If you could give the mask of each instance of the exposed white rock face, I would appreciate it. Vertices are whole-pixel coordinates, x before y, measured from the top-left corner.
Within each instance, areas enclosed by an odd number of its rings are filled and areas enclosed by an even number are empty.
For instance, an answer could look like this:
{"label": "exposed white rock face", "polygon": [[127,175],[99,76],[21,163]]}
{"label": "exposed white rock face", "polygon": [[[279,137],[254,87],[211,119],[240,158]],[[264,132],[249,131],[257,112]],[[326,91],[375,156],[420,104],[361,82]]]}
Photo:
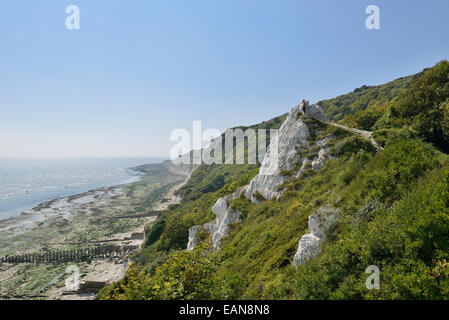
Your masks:
{"label": "exposed white rock face", "polygon": [[305,158],[301,159],[302,163],[302,165],[300,169],[298,171],[296,175],[296,179],[297,177],[298,179],[305,170],[307,165],[310,161],[306,158],[304,157]]}
{"label": "exposed white rock face", "polygon": [[325,145],[330,141],[330,137],[317,141],[316,145],[321,147],[321,148],[318,153],[318,155],[312,162],[312,168],[313,170],[317,170],[323,167],[328,154],[328,151],[331,149]]}
{"label": "exposed white rock face", "polygon": [[[245,194],[246,197],[251,199],[254,204],[259,201],[253,196],[257,190],[265,199],[269,200],[278,197],[279,193],[277,189],[279,185],[292,178],[279,175],[282,170],[289,170],[293,168],[294,164],[294,160],[297,156],[296,149],[307,149],[310,135],[307,125],[298,116],[301,108],[298,106],[291,110],[286,119],[280,128],[277,139],[277,148],[275,143],[273,143],[273,138],[262,162],[260,172],[251,181]],[[320,107],[316,105],[311,105],[307,110],[307,115],[321,120],[326,120],[324,113]],[[273,170],[274,166],[278,167]]]}
{"label": "exposed white rock face", "polygon": [[339,210],[328,206],[326,206],[321,208],[314,214],[309,217],[308,224],[310,230],[308,234],[303,235],[299,241],[298,245],[298,249],[294,257],[294,261],[293,263],[295,267],[304,263],[311,258],[316,257],[321,251],[321,243],[325,238],[325,230],[327,223]]}
{"label": "exposed white rock face", "polygon": [[190,228],[189,229],[189,234],[188,239],[187,250],[190,251],[194,249],[194,248],[198,243],[199,242],[195,241],[195,237],[197,233],[202,226],[198,225],[197,225]]}
{"label": "exposed white rock face", "polygon": [[215,229],[215,228],[213,223],[206,223],[206,224],[194,226],[189,229],[189,239],[187,247],[187,250],[190,251],[192,250],[198,245],[199,241],[196,237],[198,231],[203,230],[208,231],[206,232],[213,233]]}
{"label": "exposed white rock face", "polygon": [[317,105],[311,105],[310,107],[306,109],[306,116],[322,121],[327,122],[328,120],[323,111],[322,108]]}
{"label": "exposed white rock face", "polygon": [[322,239],[318,237],[311,233],[308,233],[302,236],[298,244],[298,250],[294,257],[294,266],[297,267],[297,266],[305,263],[309,259],[318,255],[321,251],[321,243]]}
{"label": "exposed white rock face", "polygon": [[[212,209],[216,216],[215,223],[207,223],[201,226],[195,226],[189,229],[189,238],[187,249],[191,250],[199,243],[195,238],[198,232],[202,229],[212,234],[212,241],[215,248],[219,247],[220,240],[227,235],[228,225],[239,220],[240,212],[229,209],[228,200],[234,199],[240,196],[242,193],[254,203],[259,203],[259,201],[255,196],[256,191],[267,200],[277,198],[280,194],[277,187],[292,177],[280,176],[281,170],[291,170],[294,166],[294,162],[297,157],[297,149],[305,150],[309,148],[310,133],[308,127],[298,115],[300,112],[300,105],[291,110],[286,119],[280,127],[277,137],[271,137],[270,145],[264,157],[258,174],[253,178],[248,186],[242,188],[233,194],[222,198],[218,199]],[[323,111],[318,105],[310,105],[306,112],[307,116],[323,121],[327,121]],[[322,141],[317,143],[322,143],[322,149],[312,164],[316,169],[321,168],[326,158],[327,149],[325,146],[328,141]],[[302,159],[303,163],[301,170],[303,170],[307,163],[308,159]],[[207,153],[209,153],[213,147],[209,147]]]}
{"label": "exposed white rock face", "polygon": [[214,247],[218,249],[220,240],[227,234],[228,225],[239,220],[240,212],[235,210],[231,210],[228,205],[228,198],[227,197],[223,198],[220,198],[212,208],[213,213],[218,217],[216,218],[215,231],[212,235],[212,242]]}
{"label": "exposed white rock face", "polygon": [[208,223],[198,226],[194,226],[189,229],[189,239],[187,247],[187,250],[193,250],[198,243],[196,236],[197,232],[202,229],[212,234],[212,242],[214,248],[218,248],[220,242],[223,237],[227,235],[228,228],[229,224],[233,223],[238,221],[241,213],[239,211],[230,209],[227,201],[230,200],[235,199],[241,195],[245,191],[245,187],[240,189],[236,192],[232,194],[225,197],[219,198],[212,208],[212,212],[216,215],[215,223]]}

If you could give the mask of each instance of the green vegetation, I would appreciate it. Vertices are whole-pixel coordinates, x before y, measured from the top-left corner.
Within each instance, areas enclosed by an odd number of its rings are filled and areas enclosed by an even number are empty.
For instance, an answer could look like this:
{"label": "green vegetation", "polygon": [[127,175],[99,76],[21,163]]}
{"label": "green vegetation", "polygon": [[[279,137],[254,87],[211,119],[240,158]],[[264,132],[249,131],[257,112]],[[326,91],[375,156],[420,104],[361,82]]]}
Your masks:
{"label": "green vegetation", "polygon": [[404,77],[382,85],[376,86],[363,86],[354,90],[353,92],[331,99],[321,101],[317,103],[324,109],[327,117],[333,121],[341,121],[342,123],[352,127],[358,127],[369,130],[377,119],[377,113],[382,112],[385,105],[389,103],[409,87],[412,81],[422,76],[423,72],[415,75]]}
{"label": "green vegetation", "polygon": [[[317,153],[316,142],[327,137],[332,157],[319,171],[306,167],[300,177],[295,177],[300,164],[295,164],[294,169],[281,173],[292,178],[278,188],[284,192],[278,200],[264,200],[256,206],[243,196],[229,202],[232,208],[241,212],[240,221],[231,225],[228,236],[222,240],[219,251],[210,250],[207,245],[210,238],[202,234],[203,243],[192,252],[185,251],[189,227],[210,221],[215,218],[210,209],[218,198],[231,193],[249,182],[259,169],[254,165],[230,165],[200,166],[187,184],[179,192],[185,197],[181,204],[166,211],[150,226],[146,246],[137,257],[126,278],[103,291],[98,298],[111,299],[214,299],[218,298],[241,299],[447,299],[449,292],[449,160],[446,154],[449,129],[449,63],[444,61],[418,74],[375,87],[363,87],[350,94],[321,103],[330,117],[347,125],[374,131],[374,137],[385,149],[379,152],[367,141],[344,130],[313,120],[304,119],[311,130],[310,149],[296,150],[298,157],[314,158]],[[325,206],[330,215],[325,227],[326,235],[321,254],[295,269],[292,264],[299,240],[308,231],[308,217]],[[381,273],[380,290],[367,290],[365,269],[371,265],[379,266]]]}
{"label": "green vegetation", "polygon": [[[356,211],[353,215],[347,213],[344,218],[344,223],[336,239],[325,244],[324,253],[320,256],[299,267],[297,273],[298,298],[303,299],[447,299],[449,291],[449,262],[449,241],[448,237],[449,223],[449,171],[446,163],[446,168],[436,168],[423,178],[415,179],[421,174],[419,169],[412,175],[406,174],[407,179],[395,186],[397,190],[410,188],[405,182],[410,179],[420,183],[412,183],[413,187],[411,192],[402,192],[399,200],[390,206],[383,204],[376,197],[369,210]],[[381,271],[381,290],[367,290],[364,284],[366,277],[364,270],[369,265],[377,265]],[[396,195],[387,198],[387,203],[399,197],[399,191]],[[431,168],[434,164],[426,161],[426,167]]]}
{"label": "green vegetation", "polygon": [[449,134],[448,130],[449,108],[449,61],[442,61],[433,68],[425,72],[423,76],[413,82],[410,88],[403,92],[391,106],[385,116],[379,119],[378,128],[404,127],[409,127],[418,132],[421,138],[434,144],[445,151],[449,151]]}
{"label": "green vegetation", "polygon": [[399,79],[384,85],[373,87],[365,86],[350,93],[333,99],[322,101],[318,103],[324,108],[329,118],[349,126],[372,131],[387,129],[405,129],[416,133],[424,140],[432,143],[445,152],[449,152],[449,62],[445,60],[433,67],[415,75]]}
{"label": "green vegetation", "polygon": [[136,269],[132,269],[125,277],[122,282],[118,283],[113,286],[103,290],[100,295],[107,299],[117,299],[138,300],[153,299],[157,300],[180,299],[222,299],[226,298],[227,286],[226,282],[217,283],[214,275],[218,264],[216,256],[209,253],[210,249],[203,245],[200,245],[192,251],[180,251],[174,254],[155,270],[153,275],[149,276],[144,272],[136,272]]}

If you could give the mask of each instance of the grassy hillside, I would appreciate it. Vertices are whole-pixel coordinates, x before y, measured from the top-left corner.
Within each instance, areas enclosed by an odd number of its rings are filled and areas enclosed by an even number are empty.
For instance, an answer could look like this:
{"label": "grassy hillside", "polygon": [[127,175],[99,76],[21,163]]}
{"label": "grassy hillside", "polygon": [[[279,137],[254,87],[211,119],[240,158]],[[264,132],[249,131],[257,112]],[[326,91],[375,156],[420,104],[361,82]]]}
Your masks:
{"label": "grassy hillside", "polygon": [[385,105],[389,103],[409,87],[412,81],[422,76],[424,72],[414,75],[400,78],[391,82],[377,86],[363,86],[354,90],[355,91],[331,99],[319,101],[317,104],[321,106],[325,111],[326,115],[330,120],[347,124],[353,127],[359,127],[362,129],[369,129],[373,121],[370,117],[371,113],[366,111],[367,109],[371,111],[383,109]]}
{"label": "grassy hillside", "polygon": [[[230,165],[200,166],[190,180],[180,192],[184,197],[184,201],[161,215],[156,222],[148,227],[149,234],[146,245],[123,281],[104,290],[98,297],[106,299],[397,299],[434,299],[447,298],[449,290],[449,160],[445,152],[447,138],[449,63],[445,61],[417,75],[400,79],[379,87],[363,87],[353,93],[322,103],[329,116],[344,123],[375,131],[375,137],[386,149],[378,153],[369,142],[342,130],[315,120],[307,120],[314,141],[329,136],[333,160],[327,160],[323,168],[315,171],[310,170],[280,186],[284,193],[279,200],[264,201],[257,206],[244,197],[231,201],[230,205],[241,212],[241,222],[232,225],[229,234],[221,243],[221,249],[216,251],[209,249],[210,235],[200,235],[204,242],[191,252],[185,251],[189,227],[215,219],[211,207],[219,197],[229,194],[250,181],[258,172],[257,165]],[[323,208],[332,213],[332,219],[325,223],[326,237],[321,255],[296,268],[291,265],[299,240],[308,230],[308,217]],[[381,271],[381,290],[367,290],[365,269],[371,265],[377,265]],[[305,156],[316,156],[312,147]],[[270,121],[267,125],[274,126],[281,123]],[[368,113],[372,116],[372,120],[366,121]]]}
{"label": "grassy hillside", "polygon": [[445,152],[449,152],[449,62],[445,60],[433,67],[415,75],[396,80],[384,85],[373,87],[365,86],[350,93],[333,99],[322,101],[318,103],[324,108],[329,118],[352,127],[373,131],[385,129],[406,129],[415,133],[424,140],[434,144]]}
{"label": "grassy hillside", "polygon": [[[160,215],[155,222],[147,227],[148,236],[144,247],[136,258],[136,263],[123,282],[105,290],[99,297],[125,298],[111,293],[116,289],[129,282],[136,272],[145,275],[153,275],[157,268],[165,264],[170,265],[171,261],[178,251],[186,248],[188,240],[188,229],[193,226],[207,222],[215,218],[211,208],[218,199],[235,191],[249,182],[259,172],[259,164],[228,165],[224,164],[220,165],[216,164],[212,165],[201,164],[193,173],[190,180],[175,193],[184,199],[179,205],[172,206]],[[247,127],[236,127],[244,130],[248,128],[256,129],[272,129],[279,128],[287,115],[283,115],[259,124]],[[135,298],[136,290],[127,298]]]}

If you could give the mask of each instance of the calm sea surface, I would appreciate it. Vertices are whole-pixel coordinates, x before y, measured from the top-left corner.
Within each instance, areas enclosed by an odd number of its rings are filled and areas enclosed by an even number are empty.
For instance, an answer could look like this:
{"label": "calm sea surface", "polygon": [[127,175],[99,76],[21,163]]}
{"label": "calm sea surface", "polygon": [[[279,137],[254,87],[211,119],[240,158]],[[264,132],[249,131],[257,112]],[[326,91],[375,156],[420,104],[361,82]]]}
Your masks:
{"label": "calm sea surface", "polygon": [[92,189],[117,185],[137,181],[140,174],[130,168],[143,164],[160,162],[164,160],[160,158],[121,158],[115,159],[110,158],[106,159],[66,159],[50,160],[46,159],[20,160],[0,160],[0,220],[19,215],[23,211],[30,209],[41,203],[58,198],[86,192]]}

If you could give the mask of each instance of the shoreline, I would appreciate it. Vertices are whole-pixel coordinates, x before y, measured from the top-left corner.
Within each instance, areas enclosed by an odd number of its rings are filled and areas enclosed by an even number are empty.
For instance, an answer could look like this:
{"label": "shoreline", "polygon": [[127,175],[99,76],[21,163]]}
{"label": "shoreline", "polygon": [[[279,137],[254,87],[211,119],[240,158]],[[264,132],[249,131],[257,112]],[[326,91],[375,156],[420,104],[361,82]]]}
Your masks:
{"label": "shoreline", "polygon": [[[96,188],[88,191],[44,202],[24,212],[19,216],[0,220],[0,256],[33,253],[49,250],[69,250],[99,245],[103,240],[116,245],[136,248],[124,256],[107,259],[94,260],[90,263],[78,263],[81,273],[81,283],[98,281],[107,285],[119,280],[124,276],[128,266],[127,255],[138,251],[144,241],[144,228],[157,217],[138,217],[139,213],[146,209],[160,211],[167,209],[169,205],[180,201],[173,193],[187,182],[190,176],[173,172],[164,164],[155,164],[148,170],[134,170],[140,173],[137,181],[113,186]],[[47,297],[43,299],[92,299],[95,295],[85,295],[66,292],[64,285],[64,274],[66,265],[49,265],[11,264],[0,266],[0,279],[5,290],[0,290],[0,295],[17,295],[40,292]],[[122,216],[128,214],[138,216],[125,219],[114,219],[114,216]],[[37,290],[35,281],[39,282],[42,291]]]}
{"label": "shoreline", "polygon": [[[128,258],[120,263],[109,261],[97,261],[97,264],[88,271],[87,270],[83,282],[104,282],[105,286],[110,285],[117,281],[121,280],[125,276],[128,269],[130,260]],[[178,203],[181,199],[174,194],[176,190],[182,187],[190,179],[191,173],[183,181],[169,189],[166,194],[156,202],[152,209],[158,211],[166,210],[170,205]],[[142,249],[141,245],[145,242],[145,238],[138,240],[130,240],[134,234],[144,234],[144,229],[147,224],[155,221],[157,216],[145,218],[143,224],[127,233],[121,234],[116,234],[115,237],[122,237],[123,240],[119,240],[114,242],[130,245],[132,241],[135,246],[138,246],[138,252]],[[88,294],[84,293],[79,293],[67,294],[60,288],[50,292],[49,299],[78,300],[94,300],[97,294],[95,293]]]}
{"label": "shoreline", "polygon": [[[125,276],[129,266],[130,258],[123,259],[120,261],[99,261],[86,272],[83,279],[84,283],[89,282],[104,282],[105,286],[110,285],[117,281],[121,280]],[[123,240],[106,240],[109,241],[113,241],[117,244],[124,244],[128,245],[132,244],[138,247],[138,251],[140,251],[145,240],[145,236],[141,239],[132,239],[134,234],[145,234],[144,230],[147,224],[155,221],[157,216],[145,218],[144,219],[143,223],[129,232],[121,234],[116,234],[114,238],[121,237]],[[180,203],[181,199],[173,193],[187,183],[191,176],[191,172],[189,175],[185,176],[184,180],[172,187],[156,202],[152,208],[153,210],[160,211],[166,210],[172,204]],[[50,292],[48,299],[73,300],[94,300],[97,294],[93,293],[88,294],[84,293],[67,293],[61,288],[56,288]]]}
{"label": "shoreline", "polygon": [[53,203],[65,201],[70,202],[77,199],[92,195],[98,192],[103,192],[114,191],[120,188],[134,183],[139,182],[146,173],[138,169],[138,166],[134,167],[125,169],[130,170],[139,174],[131,175],[127,181],[121,183],[108,186],[103,186],[94,188],[80,193],[76,193],[64,196],[53,198],[49,200],[44,201],[34,205],[30,208],[22,211],[17,215],[8,218],[0,219],[0,232],[4,230],[3,224],[10,225],[16,223],[23,223],[25,219],[32,218],[39,213],[40,210],[50,209],[59,209],[51,206]]}
{"label": "shoreline", "polygon": [[[30,231],[34,228],[38,227],[47,220],[53,218],[58,218],[65,219],[70,221],[70,214],[74,211],[75,207],[82,207],[83,204],[88,205],[100,198],[102,201],[106,197],[112,198],[120,194],[120,189],[128,184],[123,184],[115,186],[107,187],[102,187],[90,190],[86,192],[58,198],[44,202],[28,210],[21,212],[19,216],[9,218],[0,220],[0,232],[4,232],[16,228],[21,230],[14,234],[18,235],[18,234]],[[84,198],[92,199],[93,201],[77,203],[76,200],[81,200]],[[63,211],[68,210],[68,214]]]}

